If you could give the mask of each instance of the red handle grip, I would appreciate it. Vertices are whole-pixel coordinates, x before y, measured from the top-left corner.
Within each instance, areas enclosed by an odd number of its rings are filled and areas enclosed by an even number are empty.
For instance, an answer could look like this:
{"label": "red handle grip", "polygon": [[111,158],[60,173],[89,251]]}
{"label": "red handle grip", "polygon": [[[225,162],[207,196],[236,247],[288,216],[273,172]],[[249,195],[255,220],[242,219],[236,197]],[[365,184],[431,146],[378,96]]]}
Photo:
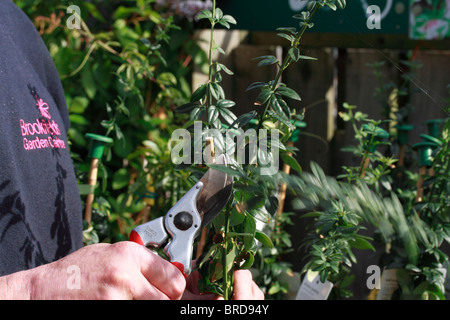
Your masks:
{"label": "red handle grip", "polygon": [[184,265],[178,262],[171,262],[172,264],[180,270],[185,278],[187,278],[187,276],[184,272]]}
{"label": "red handle grip", "polygon": [[144,246],[144,244],[139,234],[134,230],[132,230],[130,235],[130,239],[129,240],[133,242],[137,243],[143,246]]}

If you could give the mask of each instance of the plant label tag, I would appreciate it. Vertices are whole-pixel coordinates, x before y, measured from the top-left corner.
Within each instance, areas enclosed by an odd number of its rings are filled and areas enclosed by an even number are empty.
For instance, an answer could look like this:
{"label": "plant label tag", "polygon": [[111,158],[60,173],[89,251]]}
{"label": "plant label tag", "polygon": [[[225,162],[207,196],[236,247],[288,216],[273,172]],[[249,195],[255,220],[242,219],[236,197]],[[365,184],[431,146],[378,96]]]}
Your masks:
{"label": "plant label tag", "polygon": [[314,271],[308,270],[302,282],[299,290],[297,294],[296,300],[327,300],[333,286],[331,282],[327,281],[324,283],[321,282],[319,273]]}
{"label": "plant label tag", "polygon": [[394,292],[398,287],[397,274],[397,270],[399,269],[384,269],[381,278],[380,290],[377,294],[376,300],[390,300],[392,295]]}

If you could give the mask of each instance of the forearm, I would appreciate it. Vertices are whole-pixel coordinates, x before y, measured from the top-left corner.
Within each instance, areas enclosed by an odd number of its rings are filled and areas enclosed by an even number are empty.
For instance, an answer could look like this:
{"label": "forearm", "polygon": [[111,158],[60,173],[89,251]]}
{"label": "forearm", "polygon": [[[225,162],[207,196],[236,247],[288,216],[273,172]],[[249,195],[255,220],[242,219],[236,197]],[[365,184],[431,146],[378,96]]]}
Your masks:
{"label": "forearm", "polygon": [[0,300],[29,300],[31,296],[30,290],[32,281],[32,271],[23,271],[15,273],[6,276],[0,277]]}

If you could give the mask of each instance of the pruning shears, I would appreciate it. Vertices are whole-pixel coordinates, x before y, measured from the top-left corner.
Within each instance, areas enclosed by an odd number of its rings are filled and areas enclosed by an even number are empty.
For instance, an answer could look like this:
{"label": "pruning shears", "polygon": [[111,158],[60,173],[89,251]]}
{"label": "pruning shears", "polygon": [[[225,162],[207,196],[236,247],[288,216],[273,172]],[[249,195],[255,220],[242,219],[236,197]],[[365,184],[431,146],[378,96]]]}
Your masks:
{"label": "pruning shears", "polygon": [[[190,274],[192,270],[192,256],[194,241],[199,234],[201,229],[210,223],[222,210],[230,198],[232,191],[233,177],[221,171],[210,168],[203,176],[170,210],[163,216],[138,226],[134,228],[130,235],[130,241],[132,241],[152,249],[162,248],[170,261],[174,265],[186,276]],[[227,166],[229,161],[227,155],[223,154],[216,159],[216,164]]]}

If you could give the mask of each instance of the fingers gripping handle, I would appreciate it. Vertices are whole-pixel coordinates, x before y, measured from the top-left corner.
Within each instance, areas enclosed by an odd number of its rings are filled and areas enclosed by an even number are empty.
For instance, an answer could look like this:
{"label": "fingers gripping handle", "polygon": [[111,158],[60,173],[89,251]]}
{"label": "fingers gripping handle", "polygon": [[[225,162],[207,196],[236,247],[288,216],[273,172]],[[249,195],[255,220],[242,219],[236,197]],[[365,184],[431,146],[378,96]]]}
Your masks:
{"label": "fingers gripping handle", "polygon": [[194,240],[200,229],[202,220],[196,206],[197,197],[203,186],[203,182],[198,182],[193,188],[186,193],[183,197],[166,215],[136,227],[130,234],[130,240],[147,247],[159,248],[167,242],[170,233],[171,240],[164,250],[165,254],[169,257],[170,262],[178,268],[182,272],[185,277],[191,273],[192,253]]}
{"label": "fingers gripping handle", "polygon": [[153,247],[157,248],[164,244],[168,240],[168,235],[164,227],[164,217],[161,217],[138,226],[134,228],[130,235],[130,241],[132,241],[147,247]]}
{"label": "fingers gripping handle", "polygon": [[[136,230],[132,230],[131,234],[130,232],[130,236],[129,240],[138,244],[143,245],[141,246],[146,246],[142,238]],[[183,273],[184,277],[188,277],[187,276],[184,271],[184,265],[178,262],[172,262],[172,264],[176,267]],[[148,244],[148,241],[147,242]]]}

